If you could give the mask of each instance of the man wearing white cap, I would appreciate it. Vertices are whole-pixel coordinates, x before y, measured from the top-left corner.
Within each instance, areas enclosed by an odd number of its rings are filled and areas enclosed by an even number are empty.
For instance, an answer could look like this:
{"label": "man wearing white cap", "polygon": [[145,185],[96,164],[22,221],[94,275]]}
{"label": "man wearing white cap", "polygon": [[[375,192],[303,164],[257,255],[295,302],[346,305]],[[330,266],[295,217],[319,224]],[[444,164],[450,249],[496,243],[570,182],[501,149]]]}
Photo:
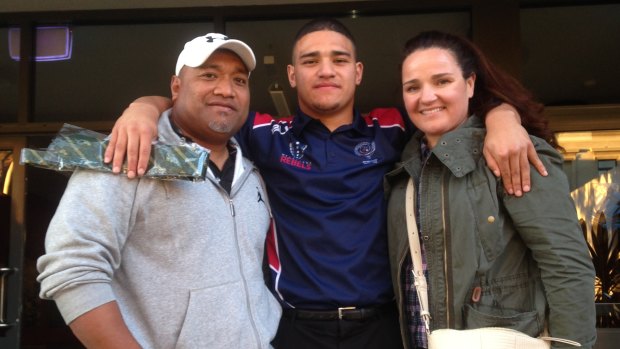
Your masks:
{"label": "man wearing white cap", "polygon": [[165,181],[143,178],[136,180],[103,172],[75,171],[46,234],[46,254],[38,260],[42,298],[55,300],[64,319],[87,348],[269,348],[276,331],[281,312],[280,306],[265,285],[262,270],[262,260],[265,237],[271,222],[262,181],[253,165],[243,157],[236,141],[232,138],[247,118],[250,98],[248,83],[249,75],[256,63],[251,49],[241,41],[231,40],[220,34],[208,34],[188,42],[179,56],[175,75],[171,79],[172,108],[163,112],[159,122],[159,141],[170,144],[184,143],[208,149],[210,161],[207,181]]}

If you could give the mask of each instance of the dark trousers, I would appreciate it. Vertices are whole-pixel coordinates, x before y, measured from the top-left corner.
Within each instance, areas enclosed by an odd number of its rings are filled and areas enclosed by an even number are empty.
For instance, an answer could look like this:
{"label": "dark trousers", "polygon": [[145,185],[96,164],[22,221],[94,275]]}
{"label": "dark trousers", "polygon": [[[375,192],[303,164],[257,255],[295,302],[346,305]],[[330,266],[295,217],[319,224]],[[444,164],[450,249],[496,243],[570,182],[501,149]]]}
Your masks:
{"label": "dark trousers", "polygon": [[388,310],[369,318],[358,320],[337,319],[330,320],[301,319],[286,313],[282,316],[276,336],[272,343],[275,349],[397,349],[403,349],[396,306],[395,305]]}

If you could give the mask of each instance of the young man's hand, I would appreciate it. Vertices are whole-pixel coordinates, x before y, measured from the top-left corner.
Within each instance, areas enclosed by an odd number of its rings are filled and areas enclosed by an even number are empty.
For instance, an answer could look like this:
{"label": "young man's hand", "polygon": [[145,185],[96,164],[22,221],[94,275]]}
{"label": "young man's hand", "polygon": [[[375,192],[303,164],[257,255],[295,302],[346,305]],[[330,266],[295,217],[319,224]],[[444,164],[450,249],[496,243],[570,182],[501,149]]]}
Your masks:
{"label": "young man's hand", "polygon": [[127,165],[126,169],[128,178],[133,178],[137,175],[142,176],[146,171],[150,155],[152,142],[156,138],[158,133],[157,128],[158,119],[161,113],[169,107],[171,103],[169,99],[154,96],[152,97],[142,97],[129,105],[115,124],[110,135],[110,141],[104,155],[104,162],[108,163],[112,162],[113,173],[120,173],[126,156],[127,160]]}
{"label": "young man's hand", "polygon": [[496,176],[501,176],[505,190],[512,195],[520,196],[531,189],[530,172],[530,162],[542,176],[546,176],[548,172],[539,158],[526,130],[521,126],[519,116],[514,108],[505,103],[489,111],[485,120],[487,131],[483,152],[488,165]]}

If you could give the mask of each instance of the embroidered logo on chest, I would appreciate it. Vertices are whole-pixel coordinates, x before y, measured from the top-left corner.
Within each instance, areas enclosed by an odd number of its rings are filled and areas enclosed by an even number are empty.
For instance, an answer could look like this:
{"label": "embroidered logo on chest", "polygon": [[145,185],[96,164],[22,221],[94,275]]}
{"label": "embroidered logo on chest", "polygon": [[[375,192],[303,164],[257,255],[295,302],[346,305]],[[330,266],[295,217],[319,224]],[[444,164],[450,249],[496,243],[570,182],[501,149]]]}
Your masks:
{"label": "embroidered logo on chest", "polygon": [[376,146],[374,141],[372,142],[361,142],[356,145],[354,149],[355,155],[365,158],[362,162],[364,164],[377,163],[378,161],[375,157],[375,159],[372,158],[376,150]]}

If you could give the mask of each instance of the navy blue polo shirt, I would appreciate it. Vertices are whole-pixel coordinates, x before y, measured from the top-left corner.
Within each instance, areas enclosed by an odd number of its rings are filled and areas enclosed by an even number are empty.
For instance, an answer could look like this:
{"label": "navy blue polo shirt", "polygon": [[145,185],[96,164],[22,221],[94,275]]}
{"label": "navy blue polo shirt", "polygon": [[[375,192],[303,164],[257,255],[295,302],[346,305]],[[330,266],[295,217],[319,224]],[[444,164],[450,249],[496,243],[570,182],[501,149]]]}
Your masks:
{"label": "navy blue polo shirt", "polygon": [[331,132],[322,124],[299,111],[294,116],[278,119],[266,114],[252,112],[237,137],[245,155],[255,163],[266,183],[275,222],[275,229],[269,233],[267,251],[271,272],[270,288],[280,299],[284,306],[305,309],[333,309],[346,306],[373,306],[393,300],[388,254],[386,226],[386,204],[383,188],[383,177],[400,158],[400,153],[412,130],[411,123],[395,108],[375,109],[364,117],[355,111],[353,124],[343,126]]}

